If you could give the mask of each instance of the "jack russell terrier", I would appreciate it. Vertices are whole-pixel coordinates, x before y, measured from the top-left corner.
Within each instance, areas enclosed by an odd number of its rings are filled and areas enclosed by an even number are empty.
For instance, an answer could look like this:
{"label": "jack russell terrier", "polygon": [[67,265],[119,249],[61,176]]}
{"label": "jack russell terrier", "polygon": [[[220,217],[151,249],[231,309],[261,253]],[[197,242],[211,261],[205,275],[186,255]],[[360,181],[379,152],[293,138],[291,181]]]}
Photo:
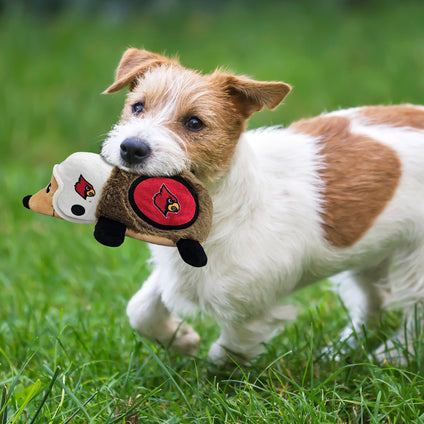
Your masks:
{"label": "jack russell terrier", "polygon": [[[364,325],[383,308],[400,308],[404,311],[408,330],[413,331],[415,306],[424,300],[424,107],[410,105],[365,107],[342,110],[295,122],[287,128],[275,127],[245,131],[246,119],[263,108],[275,109],[292,89],[287,83],[257,81],[218,70],[206,76],[184,67],[176,60],[133,47],[125,52],[117,68],[115,81],[104,93],[113,93],[129,85],[129,90],[120,121],[110,132],[103,144],[101,153],[108,162],[125,170],[150,175],[174,175],[189,169],[208,187],[214,203],[212,230],[204,246],[209,262],[204,268],[192,268],[181,260],[176,249],[154,245],[150,246],[154,270],[128,304],[127,312],[131,325],[142,335],[190,354],[195,353],[199,343],[199,335],[176,315],[202,312],[212,316],[221,328],[220,338],[210,347],[209,360],[218,365],[225,364],[230,353],[248,361],[263,352],[263,344],[270,340],[283,321],[292,317],[292,308],[278,304],[284,296],[315,282],[331,277],[351,315],[352,326],[341,334],[344,339]],[[377,350],[377,355],[383,358],[385,345]]]}

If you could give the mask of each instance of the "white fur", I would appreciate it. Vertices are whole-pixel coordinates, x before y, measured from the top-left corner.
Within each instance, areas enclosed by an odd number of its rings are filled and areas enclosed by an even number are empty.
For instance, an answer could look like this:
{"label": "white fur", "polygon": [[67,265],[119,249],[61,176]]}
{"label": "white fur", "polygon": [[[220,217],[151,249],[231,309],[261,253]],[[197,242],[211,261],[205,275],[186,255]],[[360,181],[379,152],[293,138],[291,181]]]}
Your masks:
{"label": "white fur", "polygon": [[[224,363],[228,350],[247,359],[260,353],[264,342],[268,341],[280,323],[289,317],[292,311],[279,305],[281,299],[299,288],[341,272],[334,280],[352,313],[352,324],[356,330],[373,315],[381,305],[402,307],[410,317],[415,304],[424,300],[424,161],[424,132],[408,128],[370,126],[360,118],[355,109],[332,113],[352,118],[354,132],[367,135],[392,147],[398,154],[402,164],[402,176],[394,197],[364,236],[350,248],[333,248],[325,239],[321,225],[322,195],[323,183],[318,175],[323,164],[318,139],[277,127],[246,132],[239,141],[229,170],[226,175],[209,187],[214,203],[213,224],[209,239],[203,244],[209,260],[207,267],[196,269],[184,263],[174,248],[151,245],[154,271],[129,303],[127,311],[131,325],[142,334],[165,343],[172,341],[181,349],[193,353],[200,339],[192,328],[182,324],[175,314],[188,314],[200,311],[213,316],[221,327],[221,336],[211,347],[209,358],[216,363]],[[173,136],[152,123],[139,124],[134,122],[116,127],[105,144],[102,153],[113,163],[119,165],[119,143],[125,136],[142,135],[155,143],[151,170],[155,173],[172,173],[185,166],[183,147]]]}
{"label": "white fur", "polygon": [[175,175],[187,168],[187,159],[183,141],[175,133],[171,131],[163,124],[165,117],[161,116],[148,116],[141,120],[134,117],[127,122],[117,124],[109,133],[102,146],[102,155],[106,161],[127,171],[140,171],[137,166],[130,169],[126,165],[122,160],[120,156],[120,145],[126,138],[133,137],[139,138],[147,142],[152,150],[151,154],[142,165],[142,169],[145,174],[154,176],[167,175]]}

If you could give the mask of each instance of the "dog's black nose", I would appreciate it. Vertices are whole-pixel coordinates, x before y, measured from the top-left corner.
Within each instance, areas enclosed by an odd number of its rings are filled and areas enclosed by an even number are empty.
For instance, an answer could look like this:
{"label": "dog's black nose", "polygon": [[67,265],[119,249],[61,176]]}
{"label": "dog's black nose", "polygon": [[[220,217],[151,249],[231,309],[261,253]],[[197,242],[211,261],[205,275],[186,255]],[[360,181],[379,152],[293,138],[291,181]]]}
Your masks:
{"label": "dog's black nose", "polygon": [[141,139],[137,138],[127,138],[121,143],[120,148],[120,156],[127,164],[132,165],[140,164],[144,160],[150,155],[151,151],[149,144],[145,141]]}

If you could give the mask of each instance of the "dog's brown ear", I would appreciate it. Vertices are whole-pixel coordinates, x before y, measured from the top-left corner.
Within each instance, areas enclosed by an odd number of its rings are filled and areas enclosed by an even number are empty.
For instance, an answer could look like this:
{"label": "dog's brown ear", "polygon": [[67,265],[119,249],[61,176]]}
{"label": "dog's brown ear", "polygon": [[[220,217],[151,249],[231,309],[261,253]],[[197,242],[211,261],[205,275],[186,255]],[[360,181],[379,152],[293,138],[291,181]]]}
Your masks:
{"label": "dog's brown ear", "polygon": [[278,106],[291,90],[291,86],[283,82],[272,82],[256,81],[244,76],[237,76],[229,74],[225,74],[218,71],[213,76],[218,79],[220,84],[231,97],[236,106],[245,117],[247,118],[255,112],[259,111],[265,107],[269,109],[273,109]]}
{"label": "dog's brown ear", "polygon": [[176,63],[176,61],[161,55],[144,50],[134,48],[130,48],[125,51],[123,55],[116,71],[115,80],[103,93],[104,94],[112,93],[120,90],[128,85],[132,86],[138,76],[141,75],[149,69],[155,66],[168,65],[172,63]]}

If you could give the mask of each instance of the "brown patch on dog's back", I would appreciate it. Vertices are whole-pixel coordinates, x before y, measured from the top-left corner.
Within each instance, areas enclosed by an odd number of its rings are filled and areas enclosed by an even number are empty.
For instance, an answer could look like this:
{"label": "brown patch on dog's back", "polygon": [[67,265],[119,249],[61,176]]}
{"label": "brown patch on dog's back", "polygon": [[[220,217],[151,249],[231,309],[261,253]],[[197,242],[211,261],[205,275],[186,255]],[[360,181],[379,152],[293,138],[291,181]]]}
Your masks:
{"label": "brown patch on dog's back", "polygon": [[360,116],[365,118],[367,124],[372,125],[381,125],[381,124],[398,127],[409,127],[419,129],[424,129],[424,110],[410,105],[401,105],[397,106],[372,106],[360,108],[359,113]]}
{"label": "brown patch on dog's back", "polygon": [[362,135],[354,134],[350,131],[350,122],[348,118],[332,116],[322,117],[298,121],[290,126],[291,130],[320,138],[321,151],[325,165],[319,172],[324,183],[322,224],[327,241],[337,247],[347,247],[352,245],[361,238],[371,226],[393,196],[399,181],[401,173],[401,166],[400,161],[395,151],[375,140]]}

